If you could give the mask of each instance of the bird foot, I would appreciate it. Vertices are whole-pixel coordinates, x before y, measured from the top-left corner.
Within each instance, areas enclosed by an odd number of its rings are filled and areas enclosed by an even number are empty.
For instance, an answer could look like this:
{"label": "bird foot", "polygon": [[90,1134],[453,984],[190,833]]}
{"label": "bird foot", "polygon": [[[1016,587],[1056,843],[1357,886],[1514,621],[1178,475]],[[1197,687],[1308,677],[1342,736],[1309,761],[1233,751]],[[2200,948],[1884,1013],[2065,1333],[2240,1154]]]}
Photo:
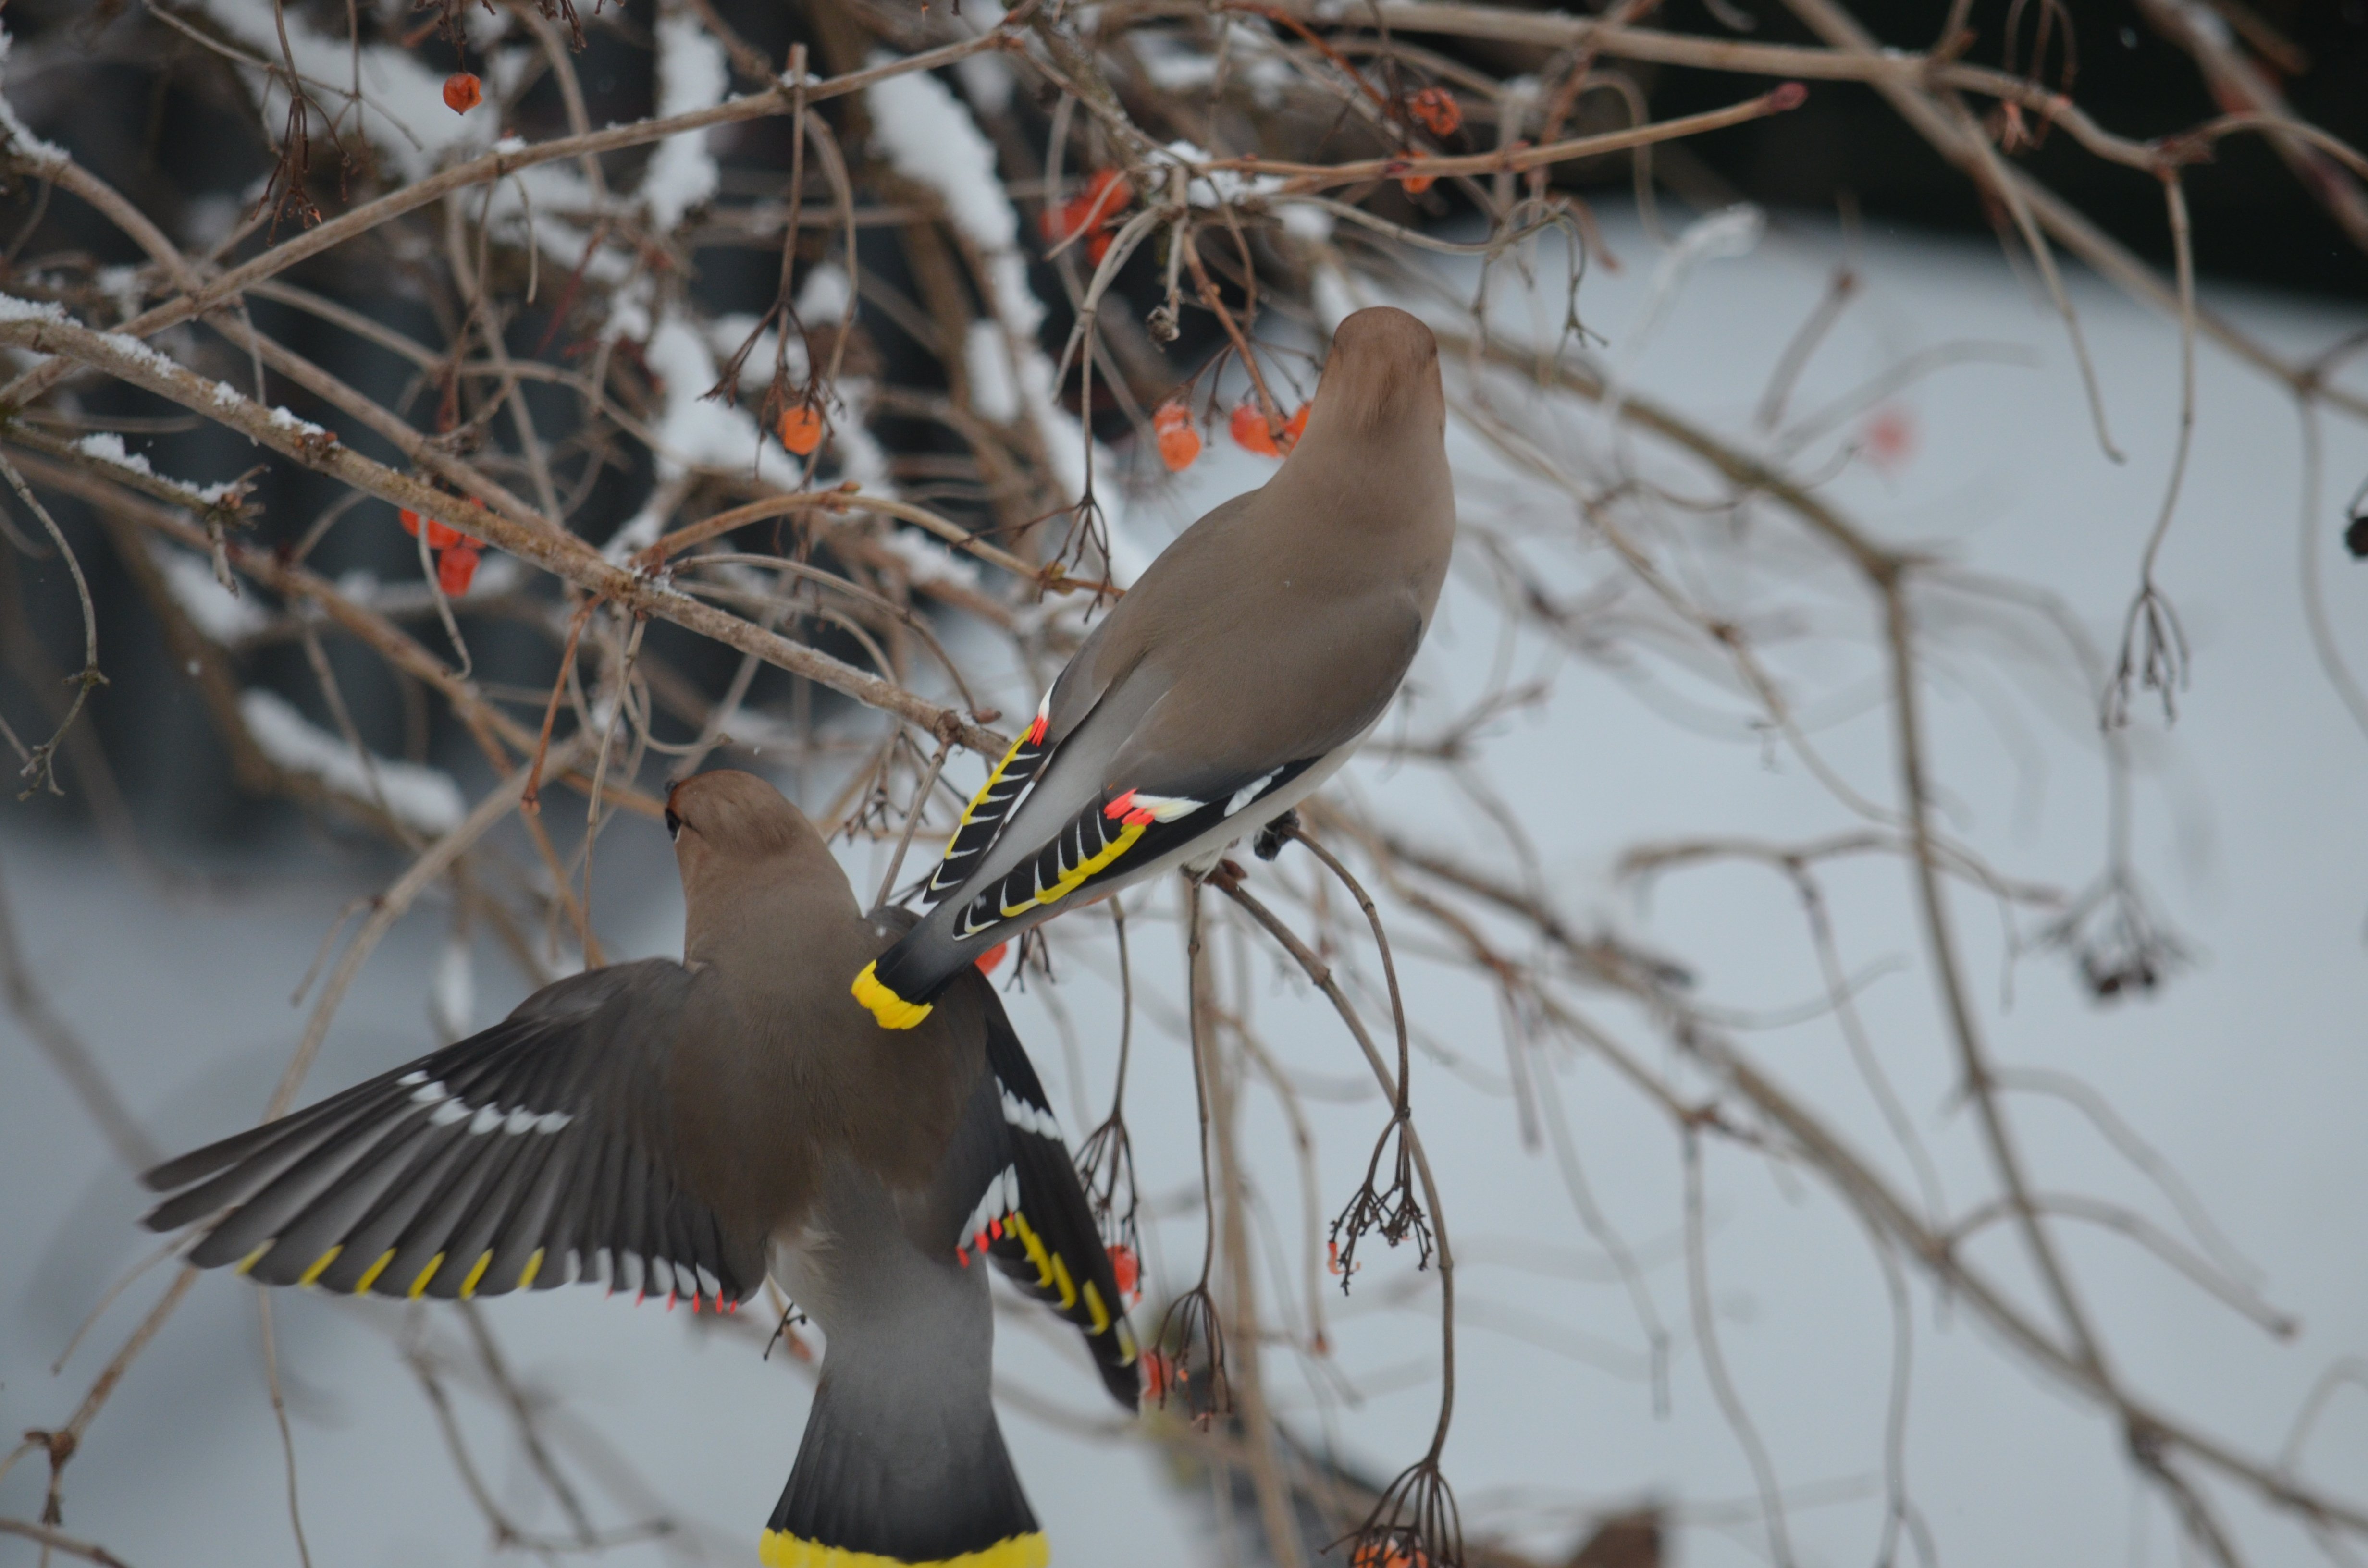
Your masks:
{"label": "bird foot", "polygon": [[1300,816],[1293,807],[1286,811],[1260,829],[1253,841],[1253,853],[1262,861],[1272,861],[1278,857],[1286,843],[1300,829]]}

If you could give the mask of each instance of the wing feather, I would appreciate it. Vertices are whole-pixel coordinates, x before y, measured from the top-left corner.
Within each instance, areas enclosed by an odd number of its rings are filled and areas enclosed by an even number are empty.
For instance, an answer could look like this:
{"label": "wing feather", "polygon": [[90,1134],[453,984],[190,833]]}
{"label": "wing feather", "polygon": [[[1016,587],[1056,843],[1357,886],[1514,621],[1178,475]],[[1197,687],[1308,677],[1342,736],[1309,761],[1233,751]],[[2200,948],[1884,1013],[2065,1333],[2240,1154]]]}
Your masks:
{"label": "wing feather", "polygon": [[646,1285],[738,1302],[762,1281],[764,1237],[737,1233],[679,1180],[648,1131],[663,1125],[666,1067],[694,978],[677,963],[650,960],[577,975],[537,993],[500,1025],[292,1115],[160,1165],[144,1179],[167,1195],[145,1221],[163,1231],[219,1215],[189,1257],[201,1267],[237,1263],[260,1282],[447,1298],[549,1286],[592,1275],[626,1288]]}

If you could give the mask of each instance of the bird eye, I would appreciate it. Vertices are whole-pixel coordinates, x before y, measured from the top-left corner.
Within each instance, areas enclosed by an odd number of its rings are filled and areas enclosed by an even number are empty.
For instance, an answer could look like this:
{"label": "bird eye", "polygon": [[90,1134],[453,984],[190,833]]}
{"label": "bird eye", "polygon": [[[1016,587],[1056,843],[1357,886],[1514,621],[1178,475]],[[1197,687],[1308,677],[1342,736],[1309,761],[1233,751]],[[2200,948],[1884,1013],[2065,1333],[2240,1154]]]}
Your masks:
{"label": "bird eye", "polygon": [[677,838],[683,824],[682,820],[676,811],[669,807],[664,812],[664,822],[670,839]]}

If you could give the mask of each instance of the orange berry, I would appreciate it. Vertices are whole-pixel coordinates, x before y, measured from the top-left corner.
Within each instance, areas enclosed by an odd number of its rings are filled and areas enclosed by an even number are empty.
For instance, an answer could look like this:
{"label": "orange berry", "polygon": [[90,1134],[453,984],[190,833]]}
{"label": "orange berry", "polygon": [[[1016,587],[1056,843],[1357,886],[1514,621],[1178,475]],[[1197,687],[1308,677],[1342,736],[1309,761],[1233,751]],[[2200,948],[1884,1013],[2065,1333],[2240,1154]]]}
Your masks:
{"label": "orange berry", "polygon": [[446,105],[455,113],[465,114],[483,101],[482,82],[476,74],[463,71],[450,74],[443,85],[442,95]]}
{"label": "orange berry", "polygon": [[438,562],[438,580],[442,592],[449,597],[459,597],[466,593],[472,580],[479,560],[478,551],[472,543],[465,546],[457,545],[445,551]]}
{"label": "orange berry", "polygon": [[1140,1265],[1133,1249],[1124,1245],[1112,1245],[1107,1249],[1112,1266],[1115,1281],[1121,1294],[1131,1297],[1139,1296]]}
{"label": "orange berry", "polygon": [[443,551],[469,542],[468,538],[458,530],[433,519],[427,519],[426,524],[428,544],[432,550]]}
{"label": "orange berry", "polygon": [[1200,454],[1202,445],[1201,436],[1188,425],[1160,429],[1157,434],[1157,445],[1162,460],[1170,471],[1179,472],[1192,464]]}
{"label": "orange berry", "polygon": [[1282,449],[1286,452],[1292,449],[1304,431],[1312,404],[1303,403],[1285,425],[1281,444]]}
{"label": "orange berry", "polygon": [[793,454],[803,457],[811,454],[820,444],[823,434],[823,421],[819,412],[809,406],[801,405],[785,411],[780,420],[779,434],[783,446]]}
{"label": "orange berry", "polygon": [[418,514],[414,510],[408,507],[400,509],[399,514],[401,523],[405,532],[415,538],[418,535],[420,528],[420,519]]}
{"label": "orange berry", "polygon": [[1409,98],[1407,106],[1410,114],[1436,137],[1444,138],[1453,133],[1462,124],[1462,113],[1459,103],[1446,88],[1433,85],[1423,89]]}
{"label": "orange berry", "polygon": [[1161,432],[1184,428],[1190,422],[1189,410],[1181,400],[1172,399],[1156,407],[1153,414],[1153,422],[1156,429]]}
{"label": "orange berry", "polygon": [[1229,428],[1233,440],[1246,449],[1262,456],[1277,457],[1281,454],[1269,429],[1263,414],[1254,403],[1246,403],[1236,406],[1230,416]]}
{"label": "orange berry", "polygon": [[1155,1400],[1164,1398],[1171,1380],[1170,1358],[1160,1350],[1147,1350],[1139,1357],[1144,1374],[1145,1394]]}
{"label": "orange berry", "polygon": [[[1134,199],[1132,186],[1118,170],[1103,170],[1091,176],[1084,191],[1055,209],[1047,208],[1039,220],[1046,240],[1055,244],[1085,231],[1107,229]],[[1089,262],[1098,267],[1109,249],[1110,235],[1097,232],[1087,244]]]}
{"label": "orange berry", "polygon": [[1009,942],[999,942],[981,954],[973,962],[981,974],[991,974],[1000,964],[1007,955]]}
{"label": "orange berry", "polygon": [[1428,175],[1411,175],[1400,178],[1399,183],[1408,196],[1417,196],[1429,190],[1435,182],[1435,176]]}
{"label": "orange berry", "polygon": [[1088,183],[1083,200],[1084,205],[1083,217],[1080,224],[1108,222],[1131,203],[1133,196],[1132,187],[1117,170],[1104,170],[1096,174]]}

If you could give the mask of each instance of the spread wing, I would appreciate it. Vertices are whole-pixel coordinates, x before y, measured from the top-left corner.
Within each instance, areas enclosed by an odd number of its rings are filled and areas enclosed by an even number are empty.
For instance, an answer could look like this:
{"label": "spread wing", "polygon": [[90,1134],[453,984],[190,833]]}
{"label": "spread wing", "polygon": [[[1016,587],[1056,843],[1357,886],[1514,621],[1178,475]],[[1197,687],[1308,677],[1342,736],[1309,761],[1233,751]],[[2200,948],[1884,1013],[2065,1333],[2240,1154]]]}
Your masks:
{"label": "spread wing", "polygon": [[951,1218],[949,1240],[963,1265],[985,1257],[1031,1298],[1045,1303],[1081,1332],[1109,1392],[1125,1409],[1135,1409],[1139,1396],[1137,1351],[1110,1257],[1104,1247],[1063,1135],[1028,1057],[991,987],[974,974],[969,978],[985,999],[987,1077],[951,1149],[940,1180],[941,1211]]}
{"label": "spread wing", "polygon": [[666,1066],[696,981],[679,963],[650,959],[564,979],[532,995],[501,1024],[307,1108],[163,1165],[142,1177],[153,1189],[173,1194],[143,1221],[160,1232],[221,1215],[188,1257],[198,1267],[232,1265],[258,1281],[402,1297],[466,1298],[590,1278],[619,1289],[708,1300],[720,1309],[748,1298],[764,1278],[762,1236],[730,1234],[711,1208],[685,1188],[665,1157]]}

